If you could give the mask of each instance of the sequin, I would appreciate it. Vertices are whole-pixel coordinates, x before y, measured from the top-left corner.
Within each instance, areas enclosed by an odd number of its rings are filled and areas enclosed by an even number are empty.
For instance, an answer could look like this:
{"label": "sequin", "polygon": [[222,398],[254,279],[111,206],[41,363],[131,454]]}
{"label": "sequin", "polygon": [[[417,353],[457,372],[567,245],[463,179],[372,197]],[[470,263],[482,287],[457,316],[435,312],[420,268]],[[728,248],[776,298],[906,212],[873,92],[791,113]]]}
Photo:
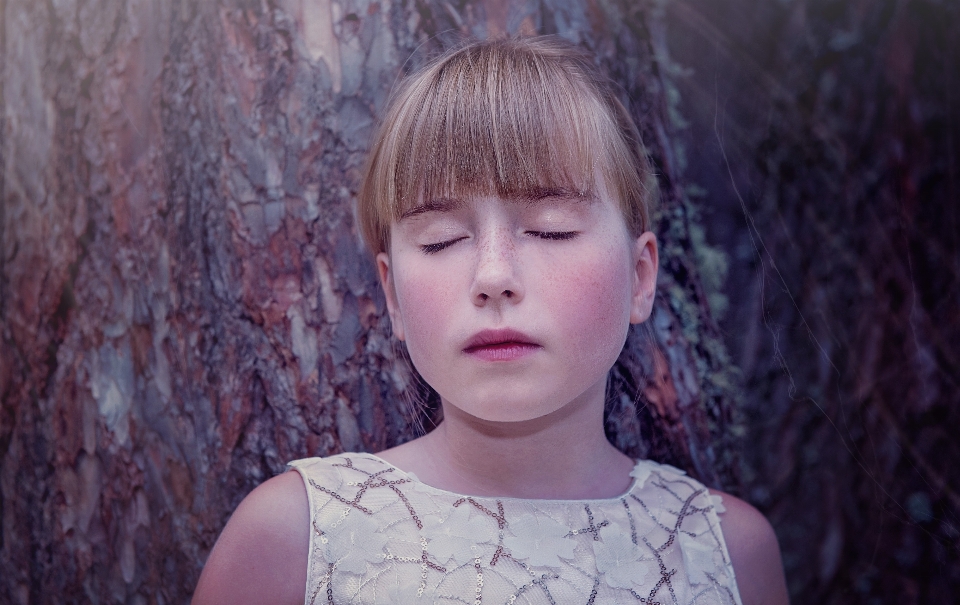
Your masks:
{"label": "sequin", "polygon": [[595,605],[635,602],[651,605],[741,604],[715,508],[721,505],[701,484],[670,467],[642,460],[633,471],[635,481],[629,492],[618,498],[581,501],[531,500],[464,496],[432,488],[370,454],[343,454],[323,459],[304,459],[290,464],[304,476],[311,509],[311,545],[306,602],[374,604],[398,602],[432,603],[553,603]]}

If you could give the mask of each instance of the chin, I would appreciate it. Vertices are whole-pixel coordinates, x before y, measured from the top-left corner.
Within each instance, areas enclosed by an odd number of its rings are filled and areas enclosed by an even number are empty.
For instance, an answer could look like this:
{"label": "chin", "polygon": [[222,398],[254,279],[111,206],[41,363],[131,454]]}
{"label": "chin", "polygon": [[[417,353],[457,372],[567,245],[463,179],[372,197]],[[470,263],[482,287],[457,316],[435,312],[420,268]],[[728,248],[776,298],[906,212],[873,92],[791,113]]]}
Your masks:
{"label": "chin", "polygon": [[487,402],[451,402],[444,399],[444,404],[454,406],[459,410],[478,419],[489,422],[501,422],[505,423],[530,421],[549,415],[562,407],[546,401],[512,400],[501,395]]}
{"label": "chin", "polygon": [[489,422],[512,423],[517,423],[535,420],[548,415],[556,410],[551,409],[543,410],[538,410],[511,408],[493,410],[477,417]]}

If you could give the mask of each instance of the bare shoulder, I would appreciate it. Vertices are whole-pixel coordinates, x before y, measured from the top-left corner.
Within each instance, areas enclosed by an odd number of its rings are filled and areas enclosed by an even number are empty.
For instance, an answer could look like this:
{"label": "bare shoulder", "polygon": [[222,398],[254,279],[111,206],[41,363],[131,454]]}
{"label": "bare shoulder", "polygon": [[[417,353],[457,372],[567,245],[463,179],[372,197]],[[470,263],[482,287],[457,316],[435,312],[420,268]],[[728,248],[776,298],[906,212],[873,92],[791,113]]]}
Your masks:
{"label": "bare shoulder", "polygon": [[725,511],[719,514],[722,531],[736,575],[737,583],[744,605],[785,605],[789,602],[778,541],[771,526],[763,515],[747,502],[728,494],[710,489],[712,494],[722,496]]}
{"label": "bare shoulder", "polygon": [[434,476],[436,457],[430,451],[427,445],[428,437],[423,436],[386,450],[378,452],[376,456],[405,472],[411,472],[415,474],[422,480]]}
{"label": "bare shoulder", "polygon": [[205,565],[192,601],[193,605],[241,604],[252,603],[294,605],[304,603],[309,544],[309,505],[302,479],[296,471],[288,471],[263,483],[251,492],[239,505],[219,537]]}

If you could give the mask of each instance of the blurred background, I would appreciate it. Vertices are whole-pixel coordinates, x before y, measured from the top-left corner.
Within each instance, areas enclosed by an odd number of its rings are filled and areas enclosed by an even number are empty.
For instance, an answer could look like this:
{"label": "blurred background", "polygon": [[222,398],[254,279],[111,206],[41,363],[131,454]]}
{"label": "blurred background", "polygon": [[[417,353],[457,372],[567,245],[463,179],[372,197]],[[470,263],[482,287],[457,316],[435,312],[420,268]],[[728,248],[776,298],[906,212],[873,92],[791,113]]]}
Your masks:
{"label": "blurred background", "polygon": [[725,342],[744,379],[741,403],[747,421],[745,495],[768,515],[778,531],[794,602],[958,602],[960,515],[957,432],[960,427],[960,233],[958,59],[958,4],[933,1],[711,1],[666,4],[669,47],[680,72],[675,81],[684,128],[688,186],[696,187],[705,239],[724,255],[704,277]]}
{"label": "blurred background", "polygon": [[633,333],[613,375],[607,433],[626,452],[681,466],[709,484],[740,495],[766,513],[778,534],[793,603],[955,603],[960,593],[960,199],[958,193],[960,126],[960,6],[954,0],[406,0],[394,2],[363,0],[0,0],[0,191],[0,603],[186,603],[220,529],[243,496],[294,458],[344,451],[376,451],[416,435],[419,418],[401,403],[422,388],[391,338],[373,268],[354,229],[351,206],[371,133],[398,77],[465,36],[553,33],[590,48],[620,87],[658,169],[662,193],[657,230],[664,254],[657,304],[649,333]]}

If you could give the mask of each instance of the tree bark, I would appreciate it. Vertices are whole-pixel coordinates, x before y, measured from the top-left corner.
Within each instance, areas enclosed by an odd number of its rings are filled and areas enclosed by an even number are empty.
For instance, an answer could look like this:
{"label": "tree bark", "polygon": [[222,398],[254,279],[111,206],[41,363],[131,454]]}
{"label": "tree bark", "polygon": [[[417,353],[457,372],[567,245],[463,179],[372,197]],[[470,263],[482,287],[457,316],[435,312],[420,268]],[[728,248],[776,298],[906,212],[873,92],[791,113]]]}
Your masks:
{"label": "tree bark", "polygon": [[374,271],[358,237],[350,208],[369,139],[397,78],[465,35],[555,33],[591,48],[622,89],[663,178],[658,228],[664,265],[651,329],[632,333],[611,382],[607,433],[625,452],[683,466],[711,485],[737,488],[733,374],[703,292],[691,231],[695,226],[673,141],[677,118],[662,18],[656,6],[616,0],[513,2],[266,0],[92,0],[88,2],[12,0],[2,4],[3,193],[0,270],[3,347],[0,356],[0,601],[14,603],[91,602],[186,603],[210,549],[234,507],[251,489],[293,459],[348,450],[376,451],[416,436],[423,415],[403,403],[419,388],[392,338]]}

